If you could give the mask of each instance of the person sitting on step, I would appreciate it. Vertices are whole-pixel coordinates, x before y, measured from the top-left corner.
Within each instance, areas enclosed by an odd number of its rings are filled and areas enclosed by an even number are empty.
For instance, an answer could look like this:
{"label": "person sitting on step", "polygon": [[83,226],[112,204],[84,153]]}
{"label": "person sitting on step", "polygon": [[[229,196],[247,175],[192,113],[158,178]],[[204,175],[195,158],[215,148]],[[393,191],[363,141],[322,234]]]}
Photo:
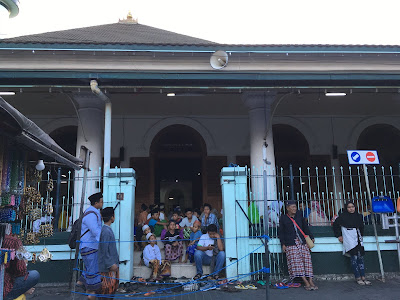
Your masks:
{"label": "person sitting on step", "polygon": [[217,225],[212,224],[207,227],[207,233],[202,235],[197,245],[197,250],[195,251],[194,258],[196,265],[196,269],[197,275],[192,279],[195,280],[200,279],[203,275],[203,265],[211,265],[211,273],[215,273],[213,277],[217,280],[219,278],[219,274],[225,262],[225,258],[224,245],[218,233]]}
{"label": "person sitting on step", "polygon": [[143,259],[146,266],[152,268],[153,271],[151,276],[149,281],[153,281],[157,280],[161,263],[162,263],[160,248],[157,245],[156,237],[152,232],[148,233],[146,237],[148,241],[148,245],[144,248],[143,253]]}
{"label": "person sitting on step", "polygon": [[173,221],[169,221],[168,226],[168,230],[162,232],[161,236],[161,240],[163,240],[165,245],[164,247],[165,249],[165,259],[168,261],[173,261],[179,258],[179,263],[183,262],[182,261],[183,251],[183,244],[181,240],[182,238],[183,240],[183,234],[181,230],[177,229],[176,228],[176,223]]}

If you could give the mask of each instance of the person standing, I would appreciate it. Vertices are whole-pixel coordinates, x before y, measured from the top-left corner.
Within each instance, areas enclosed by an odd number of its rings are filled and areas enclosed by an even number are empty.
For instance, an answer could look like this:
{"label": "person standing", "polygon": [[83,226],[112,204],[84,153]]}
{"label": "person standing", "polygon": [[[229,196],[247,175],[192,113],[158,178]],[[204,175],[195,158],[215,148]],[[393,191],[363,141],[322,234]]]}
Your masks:
{"label": "person standing", "polygon": [[[102,287],[101,294],[108,295],[114,294],[118,287],[119,281],[119,256],[116,245],[115,238],[113,231],[110,226],[115,220],[115,215],[113,207],[105,207],[101,212],[102,217],[104,224],[101,231],[99,247],[99,254],[98,258],[99,264],[99,272],[101,273],[102,281]],[[102,299],[107,299],[107,297],[102,297]]]}
{"label": "person standing", "polygon": [[365,275],[365,270],[364,259],[365,251],[363,246],[364,224],[362,215],[356,212],[354,203],[350,201],[346,203],[345,208],[335,221],[333,225],[334,233],[340,242],[343,243],[343,255],[350,256],[351,266],[355,275],[356,281],[359,285],[371,285],[370,281],[366,280]]}
{"label": "person standing", "polygon": [[279,228],[279,237],[282,247],[282,251],[286,253],[289,274],[291,280],[299,277],[303,280],[305,289],[308,290],[315,290],[319,288],[313,283],[313,268],[311,258],[310,250],[307,245],[304,237],[301,231],[306,235],[308,235],[314,242],[314,237],[310,231],[307,222],[300,211],[297,211],[296,201],[291,200],[286,202],[286,208],[287,214],[280,217]]}
{"label": "person standing", "polygon": [[[88,198],[91,204],[90,208],[87,208],[82,218],[80,251],[84,264],[84,270],[77,284],[78,285],[84,285],[88,294],[96,294],[101,287],[101,277],[99,272],[98,257],[98,252],[102,223],[100,212],[99,210],[103,207],[103,196],[100,192],[92,195]],[[95,296],[88,296],[89,300],[97,299]]]}

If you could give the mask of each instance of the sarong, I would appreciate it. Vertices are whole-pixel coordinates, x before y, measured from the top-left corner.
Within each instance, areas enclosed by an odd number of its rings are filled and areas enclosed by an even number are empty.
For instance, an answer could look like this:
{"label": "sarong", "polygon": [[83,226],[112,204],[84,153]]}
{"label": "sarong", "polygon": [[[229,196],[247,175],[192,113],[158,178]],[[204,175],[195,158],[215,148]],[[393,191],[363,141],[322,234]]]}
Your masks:
{"label": "sarong", "polygon": [[119,268],[116,272],[112,271],[106,272],[102,272],[101,275],[101,294],[108,295],[116,294],[115,293],[119,285],[119,279],[118,281],[119,275]]}
{"label": "sarong", "polygon": [[183,255],[183,244],[180,240],[178,243],[178,246],[174,247],[172,245],[168,244],[165,245],[165,259],[169,261],[171,261],[175,260]]}
{"label": "sarong", "polygon": [[189,261],[191,262],[189,263],[194,263],[194,254],[196,250],[197,246],[196,244],[192,245],[191,245],[187,247],[186,252],[188,256]]}
{"label": "sarong", "polygon": [[84,283],[87,291],[98,291],[101,287],[101,277],[99,272],[98,263],[98,250],[86,247],[81,250],[81,255],[83,260],[84,266],[84,270],[80,279],[80,281]]}
{"label": "sarong", "polygon": [[307,245],[302,243],[297,237],[294,246],[286,246],[286,255],[288,267],[288,271],[291,279],[298,277],[303,277],[303,276],[311,278],[313,277],[313,270],[310,251]]}

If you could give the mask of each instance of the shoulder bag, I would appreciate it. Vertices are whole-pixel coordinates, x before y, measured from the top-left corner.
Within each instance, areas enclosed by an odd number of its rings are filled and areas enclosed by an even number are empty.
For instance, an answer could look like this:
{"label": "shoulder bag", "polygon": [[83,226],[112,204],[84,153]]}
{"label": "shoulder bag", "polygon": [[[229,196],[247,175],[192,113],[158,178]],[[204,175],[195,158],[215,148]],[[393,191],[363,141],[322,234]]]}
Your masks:
{"label": "shoulder bag", "polygon": [[302,230],[298,225],[295,220],[288,215],[288,216],[294,224],[299,230],[304,237],[306,242],[309,249],[311,249],[315,246],[314,243],[311,238],[307,235],[305,235],[305,234]]}

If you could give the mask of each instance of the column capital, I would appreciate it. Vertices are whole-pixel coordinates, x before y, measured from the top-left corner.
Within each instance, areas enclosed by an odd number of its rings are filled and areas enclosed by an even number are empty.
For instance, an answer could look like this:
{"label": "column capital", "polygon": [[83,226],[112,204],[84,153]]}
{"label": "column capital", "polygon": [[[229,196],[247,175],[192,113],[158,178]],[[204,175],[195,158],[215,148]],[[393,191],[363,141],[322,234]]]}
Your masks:
{"label": "column capital", "polygon": [[78,109],[92,108],[97,109],[104,110],[105,104],[104,102],[91,92],[80,92],[78,93],[72,93],[72,97],[76,104]]}
{"label": "column capital", "polygon": [[273,91],[247,91],[249,92],[244,92],[242,95],[242,100],[249,110],[269,108],[273,103],[276,100],[277,92]]}

